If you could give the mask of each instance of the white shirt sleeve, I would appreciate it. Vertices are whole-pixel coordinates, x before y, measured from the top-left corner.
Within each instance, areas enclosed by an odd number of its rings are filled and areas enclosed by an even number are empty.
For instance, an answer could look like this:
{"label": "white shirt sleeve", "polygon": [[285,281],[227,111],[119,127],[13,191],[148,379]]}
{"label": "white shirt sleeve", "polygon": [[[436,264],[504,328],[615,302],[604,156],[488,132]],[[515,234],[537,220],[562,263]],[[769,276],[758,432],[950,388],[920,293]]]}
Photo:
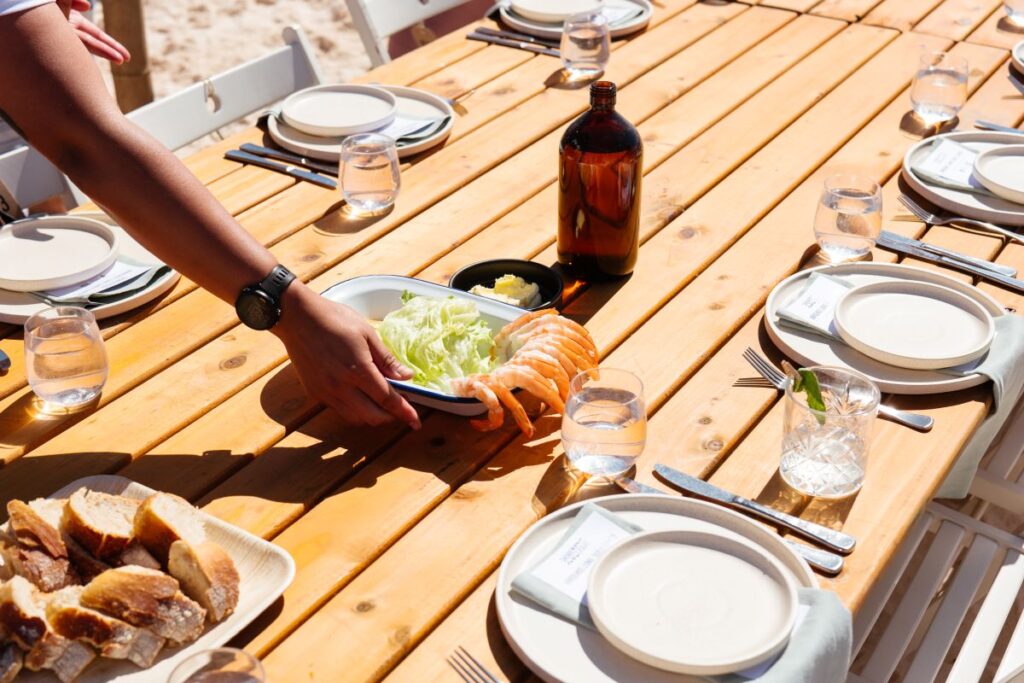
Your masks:
{"label": "white shirt sleeve", "polygon": [[0,0],[0,16],[16,13],[49,3],[55,0]]}

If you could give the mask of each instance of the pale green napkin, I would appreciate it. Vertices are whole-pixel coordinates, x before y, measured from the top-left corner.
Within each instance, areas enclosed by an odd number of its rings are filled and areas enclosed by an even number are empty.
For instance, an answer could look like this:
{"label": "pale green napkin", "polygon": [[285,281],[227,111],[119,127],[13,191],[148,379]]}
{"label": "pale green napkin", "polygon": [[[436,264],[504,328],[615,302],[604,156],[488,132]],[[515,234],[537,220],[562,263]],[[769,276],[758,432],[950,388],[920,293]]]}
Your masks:
{"label": "pale green napkin", "polygon": [[40,292],[31,293],[34,297],[52,306],[78,306],[88,309],[95,308],[99,306],[111,304],[129,297],[146,288],[170,271],[169,265],[157,265],[141,273],[130,280],[105,290],[82,297],[71,296],[57,297],[47,296]]}

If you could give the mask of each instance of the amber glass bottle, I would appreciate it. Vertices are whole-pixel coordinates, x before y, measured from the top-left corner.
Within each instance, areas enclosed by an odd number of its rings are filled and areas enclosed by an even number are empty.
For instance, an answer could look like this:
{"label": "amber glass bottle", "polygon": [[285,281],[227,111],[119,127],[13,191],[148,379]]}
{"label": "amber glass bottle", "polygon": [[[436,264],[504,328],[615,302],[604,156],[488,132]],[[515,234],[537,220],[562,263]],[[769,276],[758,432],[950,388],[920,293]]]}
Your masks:
{"label": "amber glass bottle", "polygon": [[574,276],[585,281],[607,280],[631,274],[636,261],[638,249],[642,164],[642,140],[635,127],[615,111],[616,85],[607,81],[597,81],[590,86],[591,108],[568,127],[560,143],[559,191],[558,260]]}

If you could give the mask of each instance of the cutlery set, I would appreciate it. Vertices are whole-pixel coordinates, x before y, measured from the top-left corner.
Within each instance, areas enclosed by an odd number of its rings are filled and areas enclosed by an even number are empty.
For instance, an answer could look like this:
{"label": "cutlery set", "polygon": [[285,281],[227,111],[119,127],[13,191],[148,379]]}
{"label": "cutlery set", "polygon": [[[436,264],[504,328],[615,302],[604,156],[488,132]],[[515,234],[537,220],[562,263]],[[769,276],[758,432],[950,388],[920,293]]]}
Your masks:
{"label": "cutlery set", "polygon": [[491,29],[485,27],[481,27],[466,35],[468,39],[554,57],[559,57],[560,53],[555,42],[515,32]]}
{"label": "cutlery set", "polygon": [[[254,165],[301,180],[306,181],[327,189],[336,190],[338,186],[337,181],[311,169],[308,160],[298,156],[265,148],[259,148],[259,152],[252,150],[230,150],[225,153],[225,158],[241,163]],[[271,159],[280,159],[290,161],[287,165]],[[255,149],[256,145],[245,145]],[[273,158],[268,152],[273,153]]]}

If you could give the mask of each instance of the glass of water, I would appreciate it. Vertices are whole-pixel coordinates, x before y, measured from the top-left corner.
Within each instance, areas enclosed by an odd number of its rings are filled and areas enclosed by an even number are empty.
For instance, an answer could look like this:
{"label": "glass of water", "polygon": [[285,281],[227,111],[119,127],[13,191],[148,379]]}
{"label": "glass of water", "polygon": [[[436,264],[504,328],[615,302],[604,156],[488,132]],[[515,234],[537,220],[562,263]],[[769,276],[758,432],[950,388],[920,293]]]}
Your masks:
{"label": "glass of water", "polygon": [[574,15],[565,21],[561,40],[560,53],[563,66],[573,79],[591,79],[600,75],[607,65],[610,55],[610,32],[607,19],[600,11]]}
{"label": "glass of water", "polygon": [[1009,22],[1017,28],[1024,29],[1024,0],[1004,0],[1004,6]]}
{"label": "glass of water", "polygon": [[582,372],[571,381],[562,423],[562,443],[569,461],[574,468],[594,476],[614,478],[628,471],[643,451],[646,440],[647,421],[641,380],[633,373],[623,370],[602,367]]}
{"label": "glass of water", "polygon": [[882,193],[880,185],[871,178],[849,173],[839,173],[826,178],[823,191],[816,211],[814,228],[816,239],[823,255],[830,263],[840,263],[865,257],[870,251],[881,231],[882,219]]}
{"label": "glass of water", "polygon": [[841,498],[858,492],[864,480],[870,438],[880,399],[880,391],[872,381],[859,373],[839,368],[818,366],[809,368],[817,377],[825,407],[824,411],[809,407],[805,393],[792,391],[792,381],[785,392],[784,425],[780,474],[789,485],[807,495],[825,498]]}
{"label": "glass of water", "polygon": [[340,160],[340,183],[344,200],[355,215],[371,215],[383,212],[394,204],[400,188],[400,175],[398,155],[394,139],[380,134],[370,133],[347,137],[342,144]]}
{"label": "glass of water", "polygon": [[47,309],[30,317],[25,324],[24,337],[26,370],[29,385],[41,401],[41,408],[44,413],[57,414],[71,412],[88,406],[98,398],[108,377],[108,361],[103,340],[93,314],[86,309],[66,306]]}
{"label": "glass of water", "polygon": [[184,660],[171,674],[168,683],[265,683],[266,679],[264,670],[259,660],[243,650],[232,648],[221,648],[200,652]]}
{"label": "glass of water", "polygon": [[911,89],[911,99],[913,111],[929,127],[938,126],[955,118],[966,101],[968,92],[968,63],[964,58],[951,55],[945,52],[934,52],[928,51],[921,55],[917,71]]}

